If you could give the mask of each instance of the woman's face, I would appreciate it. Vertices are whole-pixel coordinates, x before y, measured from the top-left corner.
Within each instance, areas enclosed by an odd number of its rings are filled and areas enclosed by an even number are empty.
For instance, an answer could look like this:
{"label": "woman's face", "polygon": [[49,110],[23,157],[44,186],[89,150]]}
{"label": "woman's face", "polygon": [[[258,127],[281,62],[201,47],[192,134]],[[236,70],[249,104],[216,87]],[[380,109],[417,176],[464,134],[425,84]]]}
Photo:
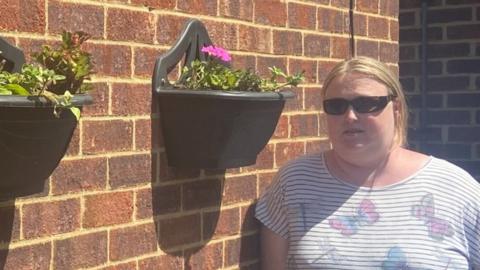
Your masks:
{"label": "woman's face", "polygon": [[[367,164],[374,162],[383,157],[389,152],[392,146],[395,133],[395,112],[396,108],[395,101],[390,101],[383,110],[370,113],[357,113],[350,104],[346,112],[340,115],[326,115],[329,137],[332,143],[334,153],[344,160],[354,164]],[[337,77],[331,82],[325,94],[325,100],[336,98],[341,98],[349,100],[363,96],[386,96],[390,93],[385,85],[363,74],[355,73]]]}

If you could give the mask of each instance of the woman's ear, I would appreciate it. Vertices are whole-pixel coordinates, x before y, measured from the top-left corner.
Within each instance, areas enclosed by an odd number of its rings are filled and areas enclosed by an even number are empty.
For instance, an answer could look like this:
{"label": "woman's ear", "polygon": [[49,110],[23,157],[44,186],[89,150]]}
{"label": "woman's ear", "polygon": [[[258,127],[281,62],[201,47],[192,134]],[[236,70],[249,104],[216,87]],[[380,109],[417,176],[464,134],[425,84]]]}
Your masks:
{"label": "woman's ear", "polygon": [[393,102],[393,108],[395,115],[401,114],[400,113],[401,108],[400,101],[398,99],[394,99]]}

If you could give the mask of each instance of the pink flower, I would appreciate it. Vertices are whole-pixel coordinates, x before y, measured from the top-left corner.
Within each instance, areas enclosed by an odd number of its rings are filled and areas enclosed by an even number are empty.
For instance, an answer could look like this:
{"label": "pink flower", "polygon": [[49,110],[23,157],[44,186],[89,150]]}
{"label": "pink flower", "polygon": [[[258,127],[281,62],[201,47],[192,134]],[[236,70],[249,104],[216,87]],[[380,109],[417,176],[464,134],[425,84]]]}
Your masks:
{"label": "pink flower", "polygon": [[205,53],[206,53],[210,56],[212,56],[220,59],[225,62],[227,62],[231,61],[231,57],[228,52],[224,49],[220,47],[217,47],[213,45],[209,45],[211,46],[205,46],[200,50]]}

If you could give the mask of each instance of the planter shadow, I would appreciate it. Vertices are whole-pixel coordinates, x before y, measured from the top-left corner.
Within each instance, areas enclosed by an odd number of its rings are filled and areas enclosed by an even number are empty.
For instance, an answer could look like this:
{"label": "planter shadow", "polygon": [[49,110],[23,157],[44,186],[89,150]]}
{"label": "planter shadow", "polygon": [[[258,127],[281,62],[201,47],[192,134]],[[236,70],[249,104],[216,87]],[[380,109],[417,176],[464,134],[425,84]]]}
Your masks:
{"label": "planter shadow", "polygon": [[[151,156],[152,174],[152,214],[155,225],[157,242],[161,250],[177,262],[176,267],[186,269],[200,269],[199,264],[206,244],[214,237],[215,229],[218,222],[222,197],[225,170],[206,171],[195,168],[182,168],[172,167],[167,164],[166,156],[164,152],[160,150],[164,145],[161,127],[152,119],[151,128],[151,139],[152,151]],[[156,106],[152,104],[152,111],[154,111]],[[199,180],[188,181],[191,179]]]}
{"label": "planter shadow", "polygon": [[8,254],[8,246],[11,241],[12,237],[14,233],[13,226],[14,228],[15,208],[14,201],[4,201],[0,200],[0,269],[4,269],[6,262]]}

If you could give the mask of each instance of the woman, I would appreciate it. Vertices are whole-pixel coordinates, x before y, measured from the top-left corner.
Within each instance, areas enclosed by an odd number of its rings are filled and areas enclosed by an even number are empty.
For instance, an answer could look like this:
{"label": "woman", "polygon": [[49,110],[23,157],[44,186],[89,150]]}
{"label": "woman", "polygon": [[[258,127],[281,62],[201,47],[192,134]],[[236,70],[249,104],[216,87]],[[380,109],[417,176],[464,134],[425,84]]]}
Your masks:
{"label": "woman", "polygon": [[256,216],[261,222],[262,269],[480,269],[480,185],[466,172],[449,162],[406,149],[407,107],[399,81],[384,64],[368,57],[357,57],[340,63],[328,74],[322,89],[323,107],[326,117],[332,149],[323,153],[304,156],[287,164],[277,174],[276,179],[270,188],[260,199],[257,205]]}

